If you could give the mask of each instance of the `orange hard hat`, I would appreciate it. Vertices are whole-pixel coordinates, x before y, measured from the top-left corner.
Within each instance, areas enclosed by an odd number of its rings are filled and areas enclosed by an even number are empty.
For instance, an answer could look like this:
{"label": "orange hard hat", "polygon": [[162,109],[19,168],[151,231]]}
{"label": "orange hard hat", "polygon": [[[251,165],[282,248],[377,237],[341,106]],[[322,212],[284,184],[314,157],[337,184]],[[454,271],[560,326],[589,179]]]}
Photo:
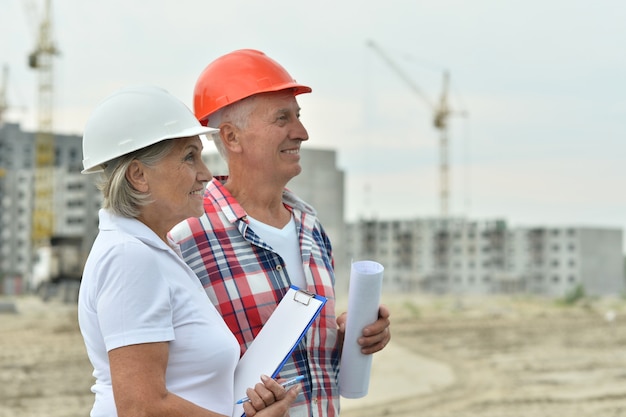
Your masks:
{"label": "orange hard hat", "polygon": [[281,65],[260,51],[249,49],[243,49],[231,52],[216,59],[207,66],[198,78],[194,90],[194,112],[196,117],[203,125],[207,125],[209,116],[216,111],[230,104],[258,93],[273,92],[288,89],[293,89],[295,95],[312,92],[312,88],[297,83]]}

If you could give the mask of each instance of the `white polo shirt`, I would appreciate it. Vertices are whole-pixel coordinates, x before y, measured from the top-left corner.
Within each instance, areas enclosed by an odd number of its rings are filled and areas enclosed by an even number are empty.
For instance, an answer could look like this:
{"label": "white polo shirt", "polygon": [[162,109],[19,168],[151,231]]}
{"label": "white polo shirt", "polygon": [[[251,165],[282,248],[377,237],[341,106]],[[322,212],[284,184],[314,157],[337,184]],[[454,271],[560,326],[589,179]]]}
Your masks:
{"label": "white polo shirt", "polygon": [[170,248],[150,229],[138,220],[116,216],[105,210],[99,210],[100,230],[87,260],[81,284],[78,303],[78,320],[89,358],[94,368],[95,384],[91,387],[96,396],[91,417],[117,416],[112,390],[108,351],[119,347],[143,343],[169,341],[169,356],[166,374],[166,386],[169,391],[209,410],[228,415],[232,413],[234,401],[233,386],[234,371],[239,358],[239,344],[208,298],[196,275],[183,261],[179,250]]}

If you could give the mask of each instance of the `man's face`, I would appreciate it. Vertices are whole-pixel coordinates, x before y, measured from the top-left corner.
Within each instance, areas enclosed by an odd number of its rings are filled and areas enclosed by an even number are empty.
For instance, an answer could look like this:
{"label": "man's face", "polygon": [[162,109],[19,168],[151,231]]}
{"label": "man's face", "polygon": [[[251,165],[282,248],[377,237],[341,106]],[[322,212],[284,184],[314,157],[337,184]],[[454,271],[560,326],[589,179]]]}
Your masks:
{"label": "man's face", "polygon": [[241,141],[243,156],[247,167],[256,174],[261,174],[272,180],[281,181],[286,183],[301,172],[300,159],[300,146],[303,141],[308,140],[308,133],[299,119],[300,109],[295,97],[291,91],[286,92],[264,93],[255,98],[254,107],[250,114],[246,127],[241,133]]}

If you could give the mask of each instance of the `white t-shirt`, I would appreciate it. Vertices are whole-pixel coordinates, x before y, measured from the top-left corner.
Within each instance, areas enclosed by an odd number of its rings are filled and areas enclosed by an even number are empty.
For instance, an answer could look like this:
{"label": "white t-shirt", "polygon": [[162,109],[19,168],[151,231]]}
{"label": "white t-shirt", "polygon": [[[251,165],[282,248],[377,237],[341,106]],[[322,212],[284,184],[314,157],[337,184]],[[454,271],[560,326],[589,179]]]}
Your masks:
{"label": "white t-shirt", "polygon": [[277,254],[281,256],[284,261],[291,284],[303,289],[307,288],[299,242],[295,222],[292,216],[290,216],[290,222],[281,229],[268,225],[257,220],[248,215],[249,222],[252,229],[264,242],[268,243]]}
{"label": "white t-shirt", "polygon": [[119,347],[142,343],[169,341],[169,355],[166,373],[166,386],[169,391],[200,406],[218,413],[231,415],[235,399],[233,391],[234,370],[238,361],[240,349],[237,341],[211,303],[197,277],[182,259],[179,252],[169,247],[151,230],[138,220],[119,217],[100,209],[100,232],[94,243],[85,267],[78,302],[78,320],[89,358],[94,368],[95,384],[91,387],[96,399],[91,413],[92,417],[117,416],[112,390],[108,351]]}

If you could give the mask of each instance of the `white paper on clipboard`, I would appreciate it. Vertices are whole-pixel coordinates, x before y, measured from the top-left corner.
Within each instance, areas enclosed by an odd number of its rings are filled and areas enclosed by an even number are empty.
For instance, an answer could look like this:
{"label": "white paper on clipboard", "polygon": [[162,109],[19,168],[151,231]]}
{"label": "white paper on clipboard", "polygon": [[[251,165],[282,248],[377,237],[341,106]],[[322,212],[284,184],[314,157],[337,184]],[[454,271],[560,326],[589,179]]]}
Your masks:
{"label": "white paper on clipboard", "polygon": [[[327,300],[321,296],[309,293],[295,286],[291,286],[268,320],[239,361],[235,371],[234,382],[234,391],[235,401],[246,396],[246,389],[258,383],[262,374],[274,377],[279,373],[283,366],[302,339],[312,323],[319,315]],[[242,405],[235,404],[232,417],[240,417],[244,413]]]}

